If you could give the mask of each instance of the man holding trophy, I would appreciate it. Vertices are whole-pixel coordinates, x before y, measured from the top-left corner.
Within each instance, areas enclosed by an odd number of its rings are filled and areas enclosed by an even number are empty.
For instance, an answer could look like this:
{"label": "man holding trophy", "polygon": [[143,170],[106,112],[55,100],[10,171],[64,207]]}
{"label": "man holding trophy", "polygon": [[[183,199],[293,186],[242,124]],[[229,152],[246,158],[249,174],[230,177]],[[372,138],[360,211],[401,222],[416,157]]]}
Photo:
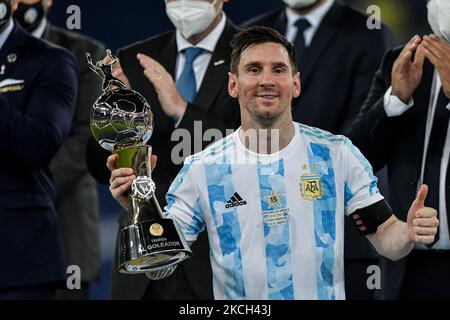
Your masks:
{"label": "man holding trophy", "polygon": [[[182,136],[183,142],[188,141],[191,148],[189,155],[199,151],[212,141],[193,140],[200,133],[201,137],[208,129],[219,129],[223,135],[227,128],[235,129],[239,124],[239,104],[227,94],[227,73],[229,69],[231,49],[229,45],[233,35],[239,31],[223,12],[223,5],[229,0],[166,0],[166,14],[176,28],[118,50],[117,62],[114,66],[113,75],[135,90],[141,93],[150,104],[155,118],[155,126],[149,143],[154,153],[158,154],[158,170],[151,176],[157,185],[156,196],[160,204],[165,205],[165,195],[171,183],[181,168],[182,156],[174,155],[181,160],[176,162],[172,154],[180,140],[173,141],[173,137]],[[111,279],[110,294],[111,299],[211,299],[213,295],[207,235],[204,231],[192,248],[197,254],[177,268],[173,276],[162,281],[151,281],[143,275],[126,275],[113,271]],[[87,161],[90,172],[100,183],[109,184],[110,173],[104,165],[108,154],[99,147],[97,141],[91,141],[88,146]],[[121,229],[129,225],[123,214],[118,220]],[[104,63],[111,63],[106,58]]]}
{"label": "man holding trophy", "polygon": [[[366,236],[380,254],[392,260],[397,260],[407,255],[417,243],[432,244],[439,224],[436,210],[424,206],[428,188],[423,184],[409,210],[407,222],[398,220],[378,190],[377,181],[368,162],[347,138],[293,122],[290,108],[292,99],[301,95],[300,76],[296,69],[293,45],[275,30],[264,27],[253,27],[243,31],[234,37],[228,87],[229,95],[240,101],[242,126],[233,134],[212,145],[202,152],[187,158],[183,168],[168,190],[164,216],[176,221],[188,242],[194,242],[205,227],[208,231],[214,280],[214,299],[345,299],[343,260],[343,233],[344,215],[350,216],[361,235]],[[108,158],[107,166],[111,171],[111,194],[123,206],[129,210],[128,190],[140,173],[123,167],[115,154]],[[148,270],[150,278],[169,276],[173,268],[165,268],[166,272]]]}
{"label": "man holding trophy", "polygon": [[112,63],[106,64],[100,60],[95,66],[87,53],[89,67],[103,79],[103,93],[91,110],[91,129],[95,139],[106,150],[116,153],[119,157],[117,163],[118,167],[131,167],[137,175],[131,186],[131,192],[129,196],[128,226],[121,230],[119,241],[119,271],[125,273],[136,273],[167,268],[177,264],[192,254],[182,235],[180,235],[176,226],[171,219],[163,219],[161,209],[155,196],[155,185],[151,178],[150,160],[151,152],[151,147],[146,144],[150,138],[153,131],[153,115],[150,106],[142,95],[135,91],[131,90],[120,80],[112,76],[113,66],[117,61],[108,49],[107,53]]}

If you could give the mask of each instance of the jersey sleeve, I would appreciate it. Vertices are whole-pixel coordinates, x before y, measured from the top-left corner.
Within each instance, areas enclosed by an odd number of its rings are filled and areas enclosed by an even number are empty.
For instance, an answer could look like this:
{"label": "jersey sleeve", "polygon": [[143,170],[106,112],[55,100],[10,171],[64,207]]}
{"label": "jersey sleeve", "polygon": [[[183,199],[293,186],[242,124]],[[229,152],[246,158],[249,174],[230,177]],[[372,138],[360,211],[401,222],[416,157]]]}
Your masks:
{"label": "jersey sleeve", "polygon": [[171,185],[166,195],[167,205],[164,209],[164,217],[167,218],[173,219],[183,233],[187,241],[191,242],[196,240],[199,233],[204,229],[205,225],[201,211],[200,200],[191,171],[192,171],[194,165],[187,159],[185,162],[183,167]]}
{"label": "jersey sleeve", "polygon": [[345,212],[347,216],[358,210],[369,206],[385,198],[381,195],[377,186],[378,179],[373,173],[372,167],[366,158],[362,154],[357,147],[355,147],[349,139],[345,139],[344,162],[345,160],[345,178],[344,182],[345,194]]}

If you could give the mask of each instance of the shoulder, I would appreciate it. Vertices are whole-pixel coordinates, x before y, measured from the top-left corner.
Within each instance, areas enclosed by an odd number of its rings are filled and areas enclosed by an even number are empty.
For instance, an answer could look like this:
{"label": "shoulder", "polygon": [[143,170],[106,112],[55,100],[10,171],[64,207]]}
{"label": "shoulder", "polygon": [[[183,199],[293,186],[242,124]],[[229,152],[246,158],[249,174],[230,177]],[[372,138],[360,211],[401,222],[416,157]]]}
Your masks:
{"label": "shoulder", "polygon": [[241,24],[241,27],[245,28],[246,27],[254,26],[258,25],[269,26],[273,25],[274,21],[280,17],[284,10],[284,8],[277,8],[279,9],[272,10],[250,19]]}
{"label": "shoulder", "polygon": [[104,44],[97,40],[93,38],[83,34],[65,29],[49,24],[46,31],[45,35],[48,35],[50,41],[60,45],[70,50],[74,48],[86,49],[92,51],[98,50],[102,50],[105,48]]}
{"label": "shoulder", "polygon": [[377,42],[373,43],[373,41],[382,41],[386,46],[393,42],[394,36],[392,32],[389,27],[382,23],[380,24],[381,28],[368,28],[367,26],[371,21],[371,16],[368,14],[358,9],[350,4],[347,4],[337,0],[336,4],[340,9],[342,13],[342,23],[349,32],[349,34],[355,37],[359,37],[367,42],[371,42],[374,46],[379,44]]}
{"label": "shoulder", "polygon": [[336,135],[324,130],[317,128],[298,123],[300,130],[300,134],[306,139],[311,142],[316,143],[331,145],[339,145],[346,142],[349,139],[342,135]]}
{"label": "shoulder", "polygon": [[227,136],[217,141],[210,145],[202,151],[186,158],[185,165],[197,164],[214,163],[225,163],[229,162],[230,158],[229,158],[234,149],[235,144],[235,140],[236,130],[234,133]]}
{"label": "shoulder", "polygon": [[50,62],[52,65],[64,62],[64,63],[68,63],[73,65],[78,66],[77,60],[72,52],[60,46],[47,42],[43,54],[45,56],[45,60]]}
{"label": "shoulder", "polygon": [[50,64],[41,65],[43,68],[65,61],[65,62],[77,65],[76,60],[72,52],[61,46],[50,42],[46,40],[42,39],[38,39],[30,35],[29,37],[27,34],[27,38],[23,45],[22,50],[25,51],[27,56],[37,63],[41,63],[46,62]]}
{"label": "shoulder", "polygon": [[345,150],[351,145],[351,141],[346,137],[342,135],[335,135],[327,131],[318,128],[312,127],[302,124],[298,124],[300,127],[300,131],[299,129],[301,139],[306,143],[313,153],[313,154],[318,155],[320,154],[326,156],[322,153],[327,152],[327,157],[340,157],[345,154]]}

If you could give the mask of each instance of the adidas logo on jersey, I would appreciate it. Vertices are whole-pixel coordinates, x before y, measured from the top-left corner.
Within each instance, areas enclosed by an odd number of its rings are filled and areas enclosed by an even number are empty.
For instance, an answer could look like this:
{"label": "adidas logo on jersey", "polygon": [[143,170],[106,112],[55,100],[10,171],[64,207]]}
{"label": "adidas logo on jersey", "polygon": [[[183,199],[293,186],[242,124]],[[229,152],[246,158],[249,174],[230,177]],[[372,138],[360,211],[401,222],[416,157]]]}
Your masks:
{"label": "adidas logo on jersey", "polygon": [[230,199],[231,200],[228,200],[226,205],[225,206],[226,209],[234,207],[243,206],[247,204],[247,202],[241,198],[241,196],[236,192]]}

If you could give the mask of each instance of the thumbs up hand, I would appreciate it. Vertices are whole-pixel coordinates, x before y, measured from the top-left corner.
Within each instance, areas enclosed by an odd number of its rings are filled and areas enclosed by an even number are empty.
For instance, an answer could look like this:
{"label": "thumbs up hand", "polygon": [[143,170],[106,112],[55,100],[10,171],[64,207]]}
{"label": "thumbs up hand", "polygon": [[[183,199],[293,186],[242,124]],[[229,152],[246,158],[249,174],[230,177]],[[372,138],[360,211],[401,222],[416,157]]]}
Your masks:
{"label": "thumbs up hand", "polygon": [[439,220],[437,218],[437,212],[434,208],[425,207],[424,203],[428,192],[428,188],[426,185],[422,185],[418,193],[409,210],[407,219],[408,231],[408,236],[411,241],[418,243],[426,244],[430,244],[434,242],[435,236],[437,233],[437,228],[439,224]]}

